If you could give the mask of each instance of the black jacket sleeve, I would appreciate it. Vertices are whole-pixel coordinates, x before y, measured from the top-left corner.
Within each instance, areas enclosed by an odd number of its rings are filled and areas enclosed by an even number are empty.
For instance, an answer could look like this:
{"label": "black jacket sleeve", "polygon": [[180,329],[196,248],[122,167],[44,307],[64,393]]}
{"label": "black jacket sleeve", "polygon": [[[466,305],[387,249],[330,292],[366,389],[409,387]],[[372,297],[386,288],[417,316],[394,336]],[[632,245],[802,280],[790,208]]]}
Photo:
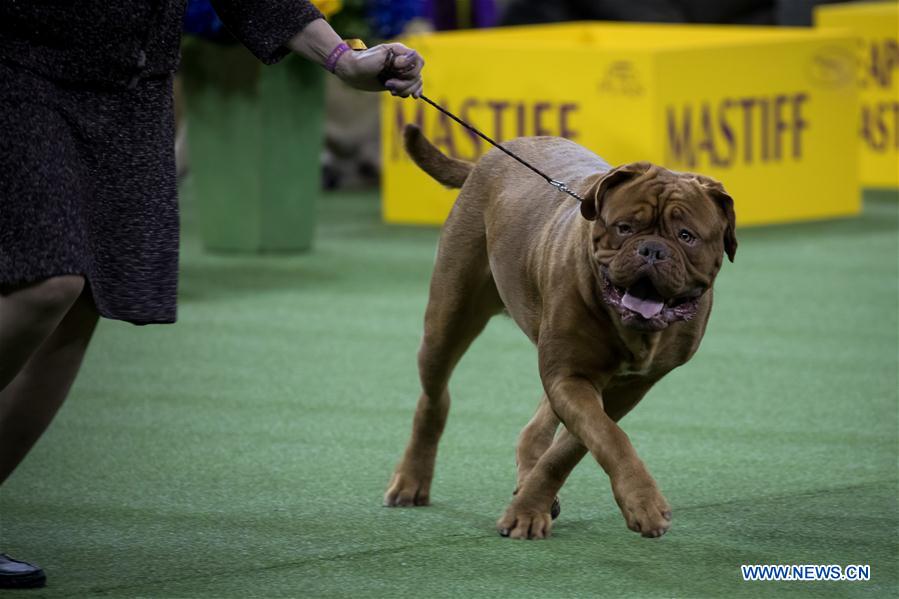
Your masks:
{"label": "black jacket sleeve", "polygon": [[309,23],[323,16],[316,7],[306,0],[211,0],[217,13],[229,31],[257,57],[266,64],[276,63],[290,52],[284,45]]}

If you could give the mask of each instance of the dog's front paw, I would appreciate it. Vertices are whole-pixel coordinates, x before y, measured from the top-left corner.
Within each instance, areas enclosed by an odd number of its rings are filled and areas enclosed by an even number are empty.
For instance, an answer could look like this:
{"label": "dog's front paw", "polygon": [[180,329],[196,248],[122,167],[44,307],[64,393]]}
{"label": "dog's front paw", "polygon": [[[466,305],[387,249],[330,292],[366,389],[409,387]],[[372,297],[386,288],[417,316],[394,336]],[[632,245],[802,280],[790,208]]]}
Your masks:
{"label": "dog's front paw", "polygon": [[387,507],[408,507],[429,505],[430,478],[424,478],[407,472],[399,468],[392,477],[384,496],[383,505]]}
{"label": "dog's front paw", "polygon": [[516,539],[543,539],[550,536],[553,519],[549,506],[544,507],[532,505],[516,497],[508,507],[505,513],[497,522],[497,530],[501,536]]}
{"label": "dog's front paw", "polygon": [[655,482],[651,480],[635,482],[632,481],[618,484],[613,481],[613,490],[615,498],[630,530],[641,533],[643,537],[652,538],[662,537],[670,528],[672,515],[670,506],[657,488]]}
{"label": "dog's front paw", "polygon": [[[550,512],[552,520],[556,520],[560,516],[561,512],[561,507],[559,497],[555,496],[552,503],[550,508]],[[515,487],[513,492],[513,496],[517,495],[521,487],[521,485]]]}

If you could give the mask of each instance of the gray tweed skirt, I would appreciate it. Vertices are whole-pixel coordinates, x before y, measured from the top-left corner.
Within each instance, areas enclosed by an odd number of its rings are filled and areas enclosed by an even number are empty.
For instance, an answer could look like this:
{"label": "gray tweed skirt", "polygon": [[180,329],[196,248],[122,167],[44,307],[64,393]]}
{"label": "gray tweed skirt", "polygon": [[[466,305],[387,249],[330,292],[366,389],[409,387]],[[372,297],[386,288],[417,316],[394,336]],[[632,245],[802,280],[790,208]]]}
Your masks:
{"label": "gray tweed skirt", "polygon": [[18,67],[0,62],[0,292],[58,275],[81,274],[86,278],[98,312],[104,317],[141,324],[174,322],[176,316],[179,228],[174,155],[174,127],[171,77],[143,80],[133,89],[112,89],[56,83]]}

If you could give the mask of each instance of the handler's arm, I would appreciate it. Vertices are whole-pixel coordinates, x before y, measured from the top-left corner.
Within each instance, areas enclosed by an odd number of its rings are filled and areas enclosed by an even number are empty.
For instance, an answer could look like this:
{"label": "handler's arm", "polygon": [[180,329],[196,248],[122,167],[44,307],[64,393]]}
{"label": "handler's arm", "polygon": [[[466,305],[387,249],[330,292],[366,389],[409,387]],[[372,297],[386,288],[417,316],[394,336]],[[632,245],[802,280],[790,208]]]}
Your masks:
{"label": "handler's arm", "polygon": [[[266,64],[276,63],[288,54],[291,50],[320,65],[330,67],[336,75],[352,87],[368,91],[382,91],[386,88],[396,95],[418,97],[422,92],[421,70],[424,62],[416,52],[399,43],[383,44],[361,52],[351,51],[341,52],[334,61],[333,54],[344,42],[325,20],[320,12],[308,0],[211,0],[217,13],[230,31],[258,58]],[[382,84],[378,79],[378,75],[391,63],[391,77]]]}
{"label": "handler's arm", "polygon": [[[420,74],[424,63],[418,53],[402,44],[398,43],[383,44],[363,51],[351,51],[343,45],[343,41],[324,19],[318,19],[308,24],[288,42],[287,46],[299,54],[332,70],[341,79],[354,88],[367,91],[382,91],[386,88],[396,95],[404,97],[411,96],[420,97],[423,85]],[[382,83],[378,77],[387,66],[391,76]]]}

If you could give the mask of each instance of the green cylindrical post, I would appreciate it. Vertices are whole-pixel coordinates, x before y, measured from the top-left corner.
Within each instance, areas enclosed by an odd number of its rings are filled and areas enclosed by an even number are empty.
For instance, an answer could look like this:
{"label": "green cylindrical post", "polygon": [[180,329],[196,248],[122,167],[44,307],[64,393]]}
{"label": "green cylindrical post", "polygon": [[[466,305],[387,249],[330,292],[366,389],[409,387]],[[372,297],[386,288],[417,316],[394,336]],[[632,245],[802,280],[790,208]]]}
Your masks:
{"label": "green cylindrical post", "polygon": [[211,250],[255,252],[301,251],[311,248],[314,233],[316,200],[320,192],[320,154],[323,140],[324,78],[320,67],[291,55],[275,67],[262,65],[242,46],[223,46],[192,40],[183,48],[182,71],[187,108],[190,167],[196,193],[200,230],[205,247]]}

